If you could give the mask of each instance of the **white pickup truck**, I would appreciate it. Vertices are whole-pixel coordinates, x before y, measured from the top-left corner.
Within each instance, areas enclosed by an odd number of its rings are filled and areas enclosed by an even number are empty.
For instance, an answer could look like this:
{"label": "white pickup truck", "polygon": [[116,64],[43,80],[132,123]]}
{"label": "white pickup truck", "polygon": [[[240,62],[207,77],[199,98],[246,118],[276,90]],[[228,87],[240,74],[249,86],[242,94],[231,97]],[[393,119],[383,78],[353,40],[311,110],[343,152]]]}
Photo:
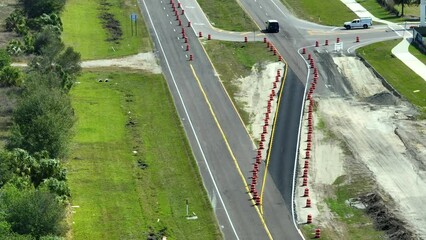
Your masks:
{"label": "white pickup truck", "polygon": [[351,22],[346,22],[344,23],[344,27],[348,30],[352,28],[362,28],[366,29],[372,26],[372,18],[368,17],[363,17],[361,18],[352,20]]}

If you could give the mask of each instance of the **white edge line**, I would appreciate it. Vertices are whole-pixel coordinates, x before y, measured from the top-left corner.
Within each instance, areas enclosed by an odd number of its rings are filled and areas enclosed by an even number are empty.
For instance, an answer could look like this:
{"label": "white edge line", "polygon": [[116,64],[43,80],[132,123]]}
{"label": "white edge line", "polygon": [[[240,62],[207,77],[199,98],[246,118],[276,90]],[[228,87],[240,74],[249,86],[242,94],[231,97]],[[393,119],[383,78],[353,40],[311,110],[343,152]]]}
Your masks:
{"label": "white edge line", "polygon": [[308,64],[308,63],[300,52],[301,48],[300,47],[297,51],[299,55],[304,61],[306,63],[307,71],[306,85],[305,86],[303,99],[302,104],[300,117],[299,124],[298,134],[296,148],[296,153],[294,161],[293,179],[292,190],[292,201],[291,207],[293,222],[295,227],[298,231],[303,240],[304,239],[305,239],[299,228],[297,227],[294,210],[294,200],[295,186],[295,182],[298,158],[299,154],[300,141],[300,137],[303,124],[302,122],[303,122],[304,109],[306,98],[309,81],[310,73],[310,68]]}
{"label": "white edge line", "polygon": [[349,54],[353,53],[355,49],[371,44],[377,42],[386,41],[396,39],[402,38],[403,37],[397,34],[398,36],[387,37],[387,38],[371,40],[360,43],[352,46],[347,49],[347,53]]}
{"label": "white edge line", "polygon": [[165,60],[168,69],[173,81],[175,87],[178,94],[187,118],[190,125],[198,146],[202,155],[204,161],[206,165],[208,171],[211,178],[216,191],[221,202],[224,208],[224,210],[226,214],[231,227],[237,239],[240,239],[234,227],[231,219],[228,212],[221,195],[210,168],[205,156],[204,152],[202,148],[195,130],[192,123],[191,119],[187,110],[181,94],[179,89],[177,85],[166,55],[161,43],[160,39],[154,26],[152,19],[145,1],[143,1],[143,5],[144,5],[148,16],[152,27],[155,34],[157,38],[158,43]]}

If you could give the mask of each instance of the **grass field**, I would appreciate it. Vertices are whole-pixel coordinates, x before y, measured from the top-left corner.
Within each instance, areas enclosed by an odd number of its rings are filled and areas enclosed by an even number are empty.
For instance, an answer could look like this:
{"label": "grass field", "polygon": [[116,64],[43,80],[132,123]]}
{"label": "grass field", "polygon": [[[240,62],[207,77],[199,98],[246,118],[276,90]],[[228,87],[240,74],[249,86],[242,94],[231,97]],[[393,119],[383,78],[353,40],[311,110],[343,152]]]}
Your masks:
{"label": "grass field", "polygon": [[[243,32],[248,31],[259,30],[259,26],[258,28],[251,19],[235,0],[214,0],[216,1],[208,0],[198,0],[198,2],[207,16],[210,22],[214,27],[225,30],[234,31],[239,31]],[[260,28],[264,28],[264,26],[260,26]]]}
{"label": "grass field", "polygon": [[[134,54],[151,50],[152,46],[145,24],[136,4],[136,0],[107,0],[111,5],[109,12],[114,14],[115,18],[120,22],[123,33],[123,39],[117,44],[106,41],[107,37],[107,32],[102,26],[99,17],[100,12],[99,7],[99,1],[95,0],[67,0],[65,9],[61,17],[63,22],[64,30],[62,37],[65,43],[75,48],[82,56],[83,60],[91,59],[112,58]],[[138,36],[132,36],[130,17],[130,13],[138,13]]]}
{"label": "grass field", "polygon": [[[72,205],[76,205],[73,216],[72,235],[73,239],[147,239],[149,233],[160,233],[163,229],[168,239],[222,239],[209,201],[203,187],[195,161],[176,112],[165,81],[162,76],[140,73],[127,73],[116,71],[103,71],[85,72],[79,79],[79,83],[70,91],[78,120],[75,129],[76,133],[70,157],[67,163],[69,182],[72,194]],[[189,199],[190,211],[198,214],[198,220],[186,220],[185,200]],[[109,78],[109,82],[97,82],[97,79]],[[144,170],[141,165],[147,166]]]}
{"label": "grass field", "polygon": [[[395,22],[402,22],[406,21],[406,18],[396,16],[393,14],[391,14],[379,4],[378,4],[376,0],[357,0],[358,4],[359,3],[366,9],[376,17],[385,20]],[[408,16],[409,15],[419,16],[419,12],[420,12],[419,6],[411,5],[409,6],[404,6],[404,15]],[[399,11],[401,11],[401,5],[396,5],[395,8]]]}
{"label": "grass field", "polygon": [[417,47],[418,46],[410,45],[409,48],[409,52],[421,61],[426,65],[426,54],[420,51]]}
{"label": "grass field", "polygon": [[389,41],[377,43],[358,49],[357,53],[369,62],[392,86],[410,102],[415,105],[421,110],[422,114],[421,118],[426,118],[426,82],[398,59],[391,54],[391,49],[397,45],[400,40],[392,40]]}
{"label": "grass field", "polygon": [[229,42],[212,40],[207,42],[204,46],[224,85],[227,91],[237,108],[241,117],[246,125],[248,124],[248,113],[243,110],[242,104],[235,100],[234,96],[239,87],[232,83],[233,80],[242,76],[247,76],[251,74],[251,70],[254,64],[267,61],[270,62],[277,61],[277,56],[275,56],[266,48],[264,43],[258,42],[250,42],[246,43],[238,42]]}
{"label": "grass field", "polygon": [[357,17],[356,15],[339,0],[333,0],[323,1],[315,0],[281,0],[297,17],[313,22],[325,25],[338,26],[343,26],[343,22],[349,21]]}

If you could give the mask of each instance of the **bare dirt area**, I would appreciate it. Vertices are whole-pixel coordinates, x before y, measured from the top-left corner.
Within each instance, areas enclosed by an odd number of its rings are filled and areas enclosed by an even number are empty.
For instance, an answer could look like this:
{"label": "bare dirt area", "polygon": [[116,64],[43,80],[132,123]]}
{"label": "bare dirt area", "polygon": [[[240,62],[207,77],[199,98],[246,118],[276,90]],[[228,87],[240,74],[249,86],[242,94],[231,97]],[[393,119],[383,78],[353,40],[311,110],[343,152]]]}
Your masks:
{"label": "bare dirt area", "polygon": [[[313,146],[309,182],[312,191],[311,196],[314,208],[308,210],[310,214],[317,216],[318,225],[335,225],[331,228],[344,233],[344,228],[329,221],[335,218],[324,202],[334,181],[341,175],[350,176],[361,169],[365,177],[373,180],[371,188],[358,199],[370,216],[374,219],[375,227],[386,232],[389,239],[426,239],[426,220],[424,208],[422,203],[426,197],[426,121],[415,121],[416,110],[409,104],[393,96],[370,71],[361,61],[354,57],[334,57],[333,60],[341,74],[347,79],[352,93],[343,97],[337,93],[320,94],[314,97],[318,106],[315,115],[317,128],[320,120],[325,122],[325,128],[315,131],[313,139]],[[306,221],[305,200],[296,198],[297,209],[300,223]],[[301,144],[300,169],[303,169],[304,148],[307,144]],[[303,188],[299,187],[296,192],[297,196],[303,195]],[[327,140],[327,135],[332,135]]]}
{"label": "bare dirt area", "polygon": [[[238,91],[235,97],[237,101],[249,115],[249,123],[247,128],[252,137],[259,141],[263,128],[268,98],[273,88],[273,84],[278,69],[283,75],[284,69],[284,64],[280,62],[269,63],[267,62],[255,64],[252,68],[252,73],[248,76],[241,78],[235,79],[231,82],[237,86],[238,86]],[[274,116],[276,108],[277,101],[272,101],[270,117]],[[276,86],[275,91],[277,92],[280,86],[280,81]],[[265,139],[269,139],[268,135]]]}
{"label": "bare dirt area", "polygon": [[112,59],[106,59],[86,61],[82,62],[81,65],[84,68],[92,68],[113,67],[118,67],[134,69],[147,71],[152,73],[157,74],[161,73],[161,67],[158,65],[156,57],[151,51],[146,53],[141,53],[134,55],[122,58]]}

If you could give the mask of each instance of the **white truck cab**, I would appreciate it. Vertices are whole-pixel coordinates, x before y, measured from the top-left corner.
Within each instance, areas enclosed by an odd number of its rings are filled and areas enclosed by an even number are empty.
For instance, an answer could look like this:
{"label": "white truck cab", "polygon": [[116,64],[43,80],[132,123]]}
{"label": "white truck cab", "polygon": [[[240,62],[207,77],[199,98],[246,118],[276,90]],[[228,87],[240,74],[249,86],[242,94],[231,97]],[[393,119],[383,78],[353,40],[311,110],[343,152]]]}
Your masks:
{"label": "white truck cab", "polygon": [[344,23],[344,27],[348,30],[354,28],[362,28],[366,29],[372,26],[372,18],[368,17],[363,17],[361,18],[352,20],[351,22],[346,22]]}

